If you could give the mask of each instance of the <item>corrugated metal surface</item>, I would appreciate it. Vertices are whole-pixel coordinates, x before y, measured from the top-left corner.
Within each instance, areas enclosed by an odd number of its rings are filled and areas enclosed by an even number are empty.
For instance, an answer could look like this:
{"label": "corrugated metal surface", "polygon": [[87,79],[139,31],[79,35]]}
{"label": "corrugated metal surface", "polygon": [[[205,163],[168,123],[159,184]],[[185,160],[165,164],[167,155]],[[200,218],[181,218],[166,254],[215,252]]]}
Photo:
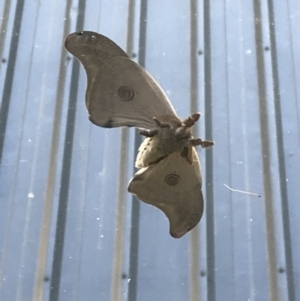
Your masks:
{"label": "corrugated metal surface", "polygon": [[[0,56],[2,60],[0,72],[1,107],[0,116],[0,300],[90,300],[144,300],[208,300],[258,300],[300,300],[300,144],[299,101],[300,73],[300,2],[295,0],[182,1],[110,0],[49,1],[41,0],[7,0],[0,3]],[[63,48],[64,37],[71,32],[82,29],[100,32],[111,38],[146,67],[167,93],[180,116],[185,117],[192,111],[202,111],[198,136],[216,141],[214,148],[203,151],[199,149],[204,179],[205,213],[198,227],[178,241],[169,237],[168,222],[160,211],[134,199],[127,192],[127,183],[134,171],[134,156],[139,138],[132,129],[100,129],[88,121],[84,99],[86,79],[84,70]],[[259,193],[262,197],[231,191],[224,184],[236,189]]]}

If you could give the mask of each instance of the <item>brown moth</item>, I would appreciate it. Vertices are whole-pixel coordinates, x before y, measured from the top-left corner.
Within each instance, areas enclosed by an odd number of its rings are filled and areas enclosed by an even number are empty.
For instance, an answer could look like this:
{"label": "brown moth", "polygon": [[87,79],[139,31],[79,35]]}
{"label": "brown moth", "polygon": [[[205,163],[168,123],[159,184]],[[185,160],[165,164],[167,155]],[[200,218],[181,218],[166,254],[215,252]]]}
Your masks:
{"label": "brown moth", "polygon": [[202,182],[199,158],[195,149],[198,144],[204,147],[213,146],[213,142],[193,138],[191,128],[200,117],[200,113],[195,113],[184,120],[179,119],[167,96],[153,78],[138,64],[130,59],[121,48],[108,38],[95,32],[84,31],[70,34],[65,38],[65,48],[83,64],[87,74],[86,104],[90,121],[96,125],[106,128],[126,126],[140,128],[140,134],[147,137],[140,146],[135,165],[139,169],[129,183],[128,191],[137,196],[137,198],[162,210],[169,220],[171,237],[179,238],[197,225],[203,213],[203,197],[201,189]]}

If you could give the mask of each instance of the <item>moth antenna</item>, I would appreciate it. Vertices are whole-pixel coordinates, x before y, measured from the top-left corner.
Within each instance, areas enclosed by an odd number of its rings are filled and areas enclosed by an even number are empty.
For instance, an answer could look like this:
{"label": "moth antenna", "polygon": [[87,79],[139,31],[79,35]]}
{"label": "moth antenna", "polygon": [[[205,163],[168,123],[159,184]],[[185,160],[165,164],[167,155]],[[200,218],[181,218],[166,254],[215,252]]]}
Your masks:
{"label": "moth antenna", "polygon": [[156,135],[157,133],[158,135],[159,130],[157,129],[153,129],[151,130],[141,130],[139,133],[144,136],[148,137],[152,137]]}
{"label": "moth antenna", "polygon": [[195,113],[191,115],[188,118],[183,121],[183,125],[184,124],[188,127],[192,127],[195,123],[195,122],[199,120],[201,114],[199,113]]}
{"label": "moth antenna", "polygon": [[170,127],[170,125],[165,123],[161,123],[156,117],[153,117],[154,122],[158,125],[157,126],[161,127],[162,128],[166,127]]}
{"label": "moth antenna", "polygon": [[206,140],[203,140],[199,138],[195,139],[191,139],[191,141],[190,139],[191,145],[196,146],[200,145],[204,148],[206,148],[214,145],[214,142]]}
{"label": "moth antenna", "polygon": [[183,125],[186,127],[192,127],[193,126],[195,122],[190,118],[192,117],[189,117],[183,121]]}

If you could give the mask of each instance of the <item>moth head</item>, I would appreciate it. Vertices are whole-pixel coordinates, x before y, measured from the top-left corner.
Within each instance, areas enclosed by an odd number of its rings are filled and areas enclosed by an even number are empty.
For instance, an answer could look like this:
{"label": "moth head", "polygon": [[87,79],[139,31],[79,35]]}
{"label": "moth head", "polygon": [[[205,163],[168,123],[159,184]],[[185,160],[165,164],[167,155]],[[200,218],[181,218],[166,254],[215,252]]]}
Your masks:
{"label": "moth head", "polygon": [[191,128],[190,128],[186,126],[182,122],[181,126],[178,127],[174,129],[174,134],[177,140],[185,140],[185,139],[189,140],[192,136]]}
{"label": "moth head", "polygon": [[179,140],[188,139],[192,137],[191,127],[197,122],[200,117],[200,113],[194,113],[187,118],[183,120],[180,120],[177,116],[171,115],[163,115],[158,118],[154,118],[154,120],[157,126],[163,130],[165,129],[165,130],[169,131]]}
{"label": "moth head", "polygon": [[189,140],[192,136],[191,127],[194,122],[190,117],[182,122],[177,116],[171,115],[162,115],[157,118],[153,118],[157,126],[157,130],[161,132],[163,137],[174,137],[177,141],[184,140]]}
{"label": "moth head", "polygon": [[200,113],[194,113],[187,118],[181,122],[180,127],[178,124],[175,131],[175,135],[178,139],[178,140],[186,138],[188,139],[192,137],[192,133],[191,128],[198,120],[200,117]]}

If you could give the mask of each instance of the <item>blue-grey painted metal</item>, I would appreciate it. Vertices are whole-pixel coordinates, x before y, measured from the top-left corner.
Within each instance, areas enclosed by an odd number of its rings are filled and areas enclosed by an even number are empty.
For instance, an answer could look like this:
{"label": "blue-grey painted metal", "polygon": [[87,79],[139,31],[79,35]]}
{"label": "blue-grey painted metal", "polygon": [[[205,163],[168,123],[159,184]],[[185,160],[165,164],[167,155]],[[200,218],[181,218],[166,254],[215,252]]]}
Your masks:
{"label": "blue-grey painted metal", "polygon": [[[42,0],[9,0],[0,2],[0,160],[0,301],[78,300],[147,301],[153,300],[192,301],[247,300],[300,301],[300,201],[300,125],[299,120],[300,54],[300,2],[295,0],[205,1],[87,0],[48,1]],[[133,198],[127,191],[127,184],[134,171],[134,159],[140,138],[133,129],[103,129],[89,123],[85,106],[86,75],[82,66],[66,52],[63,46],[65,35],[83,29],[99,32],[111,38],[149,71],[165,90],[179,115],[185,117],[192,111],[202,111],[197,131],[200,137],[215,140],[213,149],[199,150],[202,165],[205,213],[198,227],[178,241],[168,234],[168,221],[160,211]],[[251,192],[246,194],[232,189]]]}

